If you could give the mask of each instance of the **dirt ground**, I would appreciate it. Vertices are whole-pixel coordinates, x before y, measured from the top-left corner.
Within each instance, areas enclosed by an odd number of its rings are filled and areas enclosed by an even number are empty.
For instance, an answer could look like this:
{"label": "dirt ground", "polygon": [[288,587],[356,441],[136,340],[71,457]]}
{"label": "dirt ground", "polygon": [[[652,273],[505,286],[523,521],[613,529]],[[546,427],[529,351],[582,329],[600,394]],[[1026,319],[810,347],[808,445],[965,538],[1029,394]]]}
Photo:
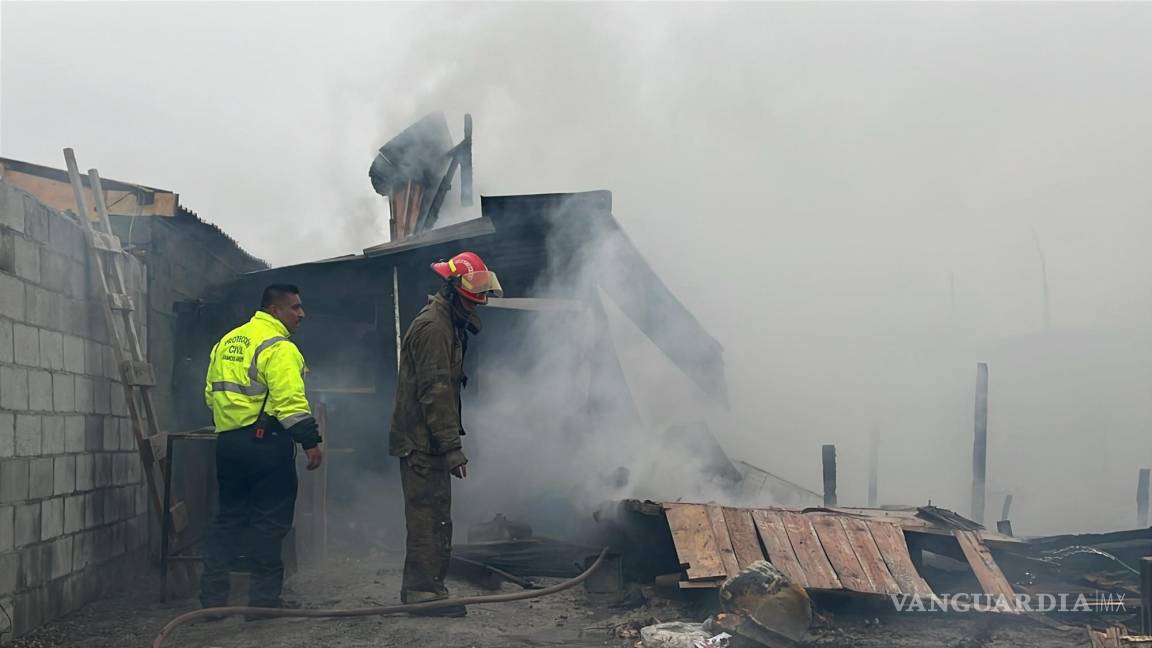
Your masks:
{"label": "dirt ground", "polygon": [[[648,591],[647,603],[629,610],[591,603],[581,586],[553,596],[530,601],[469,607],[469,616],[461,619],[433,619],[402,616],[328,620],[290,619],[247,622],[238,617],[216,622],[199,622],[179,628],[166,645],[176,648],[313,648],[319,646],[338,648],[378,647],[509,648],[552,646],[575,648],[636,646],[638,627],[657,621],[703,621],[714,593],[696,593],[697,599],[672,601]],[[1062,632],[1041,623],[983,616],[882,615],[868,618],[855,614],[821,614],[801,648],[1057,648],[1089,646],[1085,631]],[[146,648],[168,620],[197,606],[194,598],[160,603],[157,582],[101,600],[8,645],[12,648]],[[350,608],[398,603],[402,556],[395,553],[377,553],[365,556],[336,558],[293,575],[288,584],[291,596],[310,608]],[[454,595],[488,594],[465,582],[450,582]],[[501,592],[521,591],[518,587],[506,584]],[[543,584],[557,583],[560,579],[536,579]]]}

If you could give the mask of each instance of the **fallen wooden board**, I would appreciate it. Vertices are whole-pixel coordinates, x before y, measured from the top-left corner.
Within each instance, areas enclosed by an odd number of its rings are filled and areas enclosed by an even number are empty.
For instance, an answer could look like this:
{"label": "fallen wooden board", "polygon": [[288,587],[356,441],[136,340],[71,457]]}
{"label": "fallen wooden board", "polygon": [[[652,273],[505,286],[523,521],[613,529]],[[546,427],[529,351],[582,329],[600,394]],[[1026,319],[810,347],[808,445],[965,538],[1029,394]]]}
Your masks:
{"label": "fallen wooden board", "polygon": [[745,568],[754,563],[765,559],[757,533],[757,530],[750,511],[745,509],[724,508],[723,512],[726,524],[738,564],[741,569]]}
{"label": "fallen wooden board", "polygon": [[872,535],[870,526],[867,521],[845,516],[840,516],[839,520],[847,535],[849,542],[872,586],[876,593],[896,594],[903,592],[891,573]]}
{"label": "fallen wooden board", "polygon": [[805,571],[798,559],[788,536],[782,519],[777,511],[757,509],[751,512],[751,516],[761,539],[767,551],[769,561],[795,583],[805,588],[812,587]]}
{"label": "fallen wooden board", "polygon": [[727,576],[727,572],[720,557],[709,516],[704,506],[695,504],[676,504],[665,504],[665,511],[680,563],[685,567],[689,580],[707,579]]}
{"label": "fallen wooden board", "polygon": [[801,514],[788,511],[780,511],[779,514],[787,534],[788,539],[802,568],[808,583],[807,587],[813,589],[849,589],[839,578],[825,551],[809,517]]}
{"label": "fallen wooden board", "polygon": [[727,525],[723,509],[717,505],[710,504],[705,507],[707,512],[721,561],[728,577],[733,577],[741,570],[737,559]]}
{"label": "fallen wooden board", "polygon": [[974,532],[966,530],[955,530],[954,535],[957,539],[969,564],[986,594],[994,596],[1001,596],[1010,601],[1014,601],[1015,594],[1011,586],[990,553],[989,549]]}
{"label": "fallen wooden board", "polygon": [[911,559],[902,528],[896,524],[882,521],[868,520],[867,522],[879,550],[891,574],[902,592],[925,596],[934,596],[934,592],[917,571]]}
{"label": "fallen wooden board", "polygon": [[849,590],[864,593],[875,593],[876,588],[866,574],[850,543],[844,528],[837,516],[826,514],[813,514],[806,516],[810,519],[826,555],[843,587]]}

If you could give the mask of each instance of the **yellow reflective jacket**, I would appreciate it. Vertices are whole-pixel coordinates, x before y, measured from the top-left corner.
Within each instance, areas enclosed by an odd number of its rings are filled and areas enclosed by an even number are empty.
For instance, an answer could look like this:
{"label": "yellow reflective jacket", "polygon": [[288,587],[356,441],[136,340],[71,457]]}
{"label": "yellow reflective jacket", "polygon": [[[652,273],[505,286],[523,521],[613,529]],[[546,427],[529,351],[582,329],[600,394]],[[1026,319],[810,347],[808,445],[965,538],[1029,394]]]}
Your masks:
{"label": "yellow reflective jacket", "polygon": [[228,431],[254,424],[262,409],[277,419],[285,429],[312,416],[306,396],[303,376],[306,371],[304,358],[294,343],[288,340],[289,334],[282,322],[259,310],[249,321],[226,334],[212,349],[205,387],[205,399],[213,414],[216,432]]}

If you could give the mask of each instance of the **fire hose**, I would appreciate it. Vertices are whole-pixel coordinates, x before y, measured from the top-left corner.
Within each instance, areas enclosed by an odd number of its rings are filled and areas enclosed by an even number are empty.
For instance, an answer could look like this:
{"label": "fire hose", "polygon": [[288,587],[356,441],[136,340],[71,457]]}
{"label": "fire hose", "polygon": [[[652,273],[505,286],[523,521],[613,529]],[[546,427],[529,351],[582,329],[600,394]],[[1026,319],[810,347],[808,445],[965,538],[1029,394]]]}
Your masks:
{"label": "fire hose", "polygon": [[608,551],[606,546],[601,551],[594,563],[578,576],[547,588],[504,594],[464,597],[417,603],[338,610],[334,609],[295,609],[234,606],[198,609],[175,618],[164,627],[154,640],[151,648],[163,648],[165,641],[176,628],[199,618],[235,615],[272,618],[299,617],[336,618],[357,617],[409,613],[465,605],[512,602],[533,599],[561,592],[581,583],[591,576],[602,564]]}

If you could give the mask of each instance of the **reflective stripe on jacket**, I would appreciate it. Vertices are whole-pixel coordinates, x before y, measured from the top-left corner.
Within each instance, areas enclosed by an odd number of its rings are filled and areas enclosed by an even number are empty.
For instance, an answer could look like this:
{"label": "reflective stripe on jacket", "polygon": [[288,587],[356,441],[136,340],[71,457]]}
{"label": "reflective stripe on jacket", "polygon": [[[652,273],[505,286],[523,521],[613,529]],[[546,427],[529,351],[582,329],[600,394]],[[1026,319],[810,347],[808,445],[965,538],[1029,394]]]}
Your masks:
{"label": "reflective stripe on jacket", "polygon": [[229,431],[254,424],[262,408],[287,428],[312,415],[306,398],[303,376],[306,370],[303,356],[294,343],[288,340],[289,334],[285,326],[271,315],[259,310],[249,321],[226,334],[213,348],[206,378],[205,393],[206,402],[213,413],[214,424],[217,432]]}

